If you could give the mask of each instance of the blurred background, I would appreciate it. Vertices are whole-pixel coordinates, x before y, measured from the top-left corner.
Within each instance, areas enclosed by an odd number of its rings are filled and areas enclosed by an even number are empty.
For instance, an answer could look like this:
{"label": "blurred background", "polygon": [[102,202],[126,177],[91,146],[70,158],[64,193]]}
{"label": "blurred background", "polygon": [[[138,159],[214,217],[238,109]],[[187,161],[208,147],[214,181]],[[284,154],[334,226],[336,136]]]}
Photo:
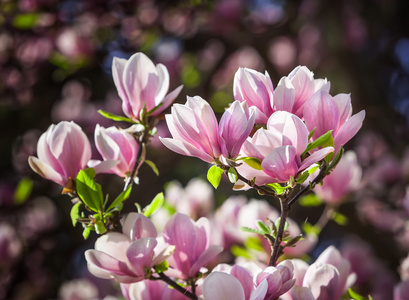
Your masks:
{"label": "blurred background", "polygon": [[[305,65],[315,73],[315,78],[327,78],[331,83],[331,94],[351,93],[354,114],[365,108],[366,116],[362,130],[345,148],[356,152],[363,174],[361,186],[338,209],[349,220],[343,226],[331,221],[323,230],[315,247],[309,254],[313,257],[330,244],[337,245],[358,262],[364,258],[377,266],[382,278],[376,278],[366,270],[354,270],[369,274],[362,275],[360,291],[373,293],[376,286],[388,300],[394,286],[399,280],[399,264],[409,251],[409,198],[406,194],[409,178],[408,126],[409,108],[409,2],[405,0],[342,0],[336,1],[314,0],[186,0],[182,1],[74,0],[2,0],[0,6],[0,299],[102,299],[107,295],[119,294],[114,288],[88,275],[83,254],[85,249],[93,247],[95,235],[84,241],[81,228],[72,226],[69,214],[72,205],[68,197],[60,195],[61,187],[43,179],[29,169],[27,157],[35,154],[38,137],[52,124],[64,120],[74,120],[93,139],[93,131],[97,122],[106,128],[115,124],[96,113],[100,109],[122,115],[121,104],[110,73],[113,56],[126,58],[141,50],[156,62],[166,65],[170,74],[171,90],[181,84],[185,87],[175,102],[184,103],[187,96],[199,95],[210,102],[216,112],[221,113],[233,99],[233,77],[239,66],[269,73],[274,85],[297,65]],[[146,204],[171,180],[178,180],[184,187],[192,177],[205,177],[208,166],[196,159],[182,157],[164,148],[154,139],[147,157],[156,163],[160,172],[159,178],[148,168],[142,168],[139,186],[133,189],[131,201]],[[313,224],[319,217],[324,207],[309,208],[297,206],[290,216],[299,223],[309,219]],[[100,176],[99,180],[107,193],[117,194],[123,186],[122,179]],[[216,206],[233,194],[227,181],[215,193]],[[167,135],[166,126],[161,123],[158,127],[160,136]],[[247,197],[262,197],[250,192]],[[360,250],[361,257],[350,249]]]}

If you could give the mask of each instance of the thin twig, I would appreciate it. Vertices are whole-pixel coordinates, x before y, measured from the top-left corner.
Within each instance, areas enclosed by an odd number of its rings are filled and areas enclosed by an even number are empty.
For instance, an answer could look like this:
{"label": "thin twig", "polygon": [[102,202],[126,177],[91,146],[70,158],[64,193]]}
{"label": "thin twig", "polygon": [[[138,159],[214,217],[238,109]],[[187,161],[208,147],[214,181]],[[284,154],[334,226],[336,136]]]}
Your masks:
{"label": "thin twig", "polygon": [[178,284],[166,275],[163,273],[158,273],[159,277],[157,277],[151,276],[150,279],[153,280],[161,280],[173,287],[173,288],[177,290],[187,297],[193,300],[197,300],[198,299],[197,295],[189,291]]}

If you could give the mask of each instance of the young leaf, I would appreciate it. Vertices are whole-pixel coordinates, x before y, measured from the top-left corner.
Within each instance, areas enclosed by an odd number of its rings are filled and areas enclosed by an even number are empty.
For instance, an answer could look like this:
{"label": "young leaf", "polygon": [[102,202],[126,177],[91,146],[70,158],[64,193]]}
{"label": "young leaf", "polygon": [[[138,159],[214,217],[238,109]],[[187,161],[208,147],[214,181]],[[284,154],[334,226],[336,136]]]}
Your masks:
{"label": "young leaf", "polygon": [[301,154],[303,155],[310,151],[311,150],[324,145],[324,144],[328,143],[329,139],[332,138],[332,130],[331,130],[319,137],[315,140],[307,145],[307,147],[303,153]]}
{"label": "young leaf", "polygon": [[342,145],[341,145],[339,150],[338,151],[336,155],[329,166],[328,165],[327,171],[331,172],[337,165],[341,159],[344,152],[344,149]]}
{"label": "young leaf", "polygon": [[158,210],[164,203],[164,196],[162,192],[160,193],[158,193],[149,205],[145,207],[144,211],[144,215],[147,217],[148,217]]}
{"label": "young leaf", "polygon": [[284,187],[282,186],[278,183],[272,183],[270,184],[266,184],[266,186],[267,186],[273,190],[274,190],[277,195],[279,195],[283,193],[284,193],[285,190],[291,186],[286,186]]}
{"label": "young leaf", "polygon": [[83,231],[83,237],[85,240],[88,239],[88,238],[90,234],[93,229],[93,227],[86,227]]}
{"label": "young leaf", "polygon": [[322,205],[323,202],[322,201],[316,194],[312,193],[311,193],[304,196],[299,199],[299,203],[301,206],[308,207],[314,207]]}
{"label": "young leaf", "polygon": [[244,243],[245,247],[248,249],[253,249],[259,251],[263,251],[263,248],[260,242],[260,239],[256,237],[250,236]]}
{"label": "young leaf", "polygon": [[238,178],[237,172],[236,172],[235,168],[231,167],[230,167],[228,171],[228,177],[231,183],[233,183],[237,182]]}
{"label": "young leaf", "polygon": [[257,222],[256,222],[258,227],[263,233],[264,234],[271,234],[271,230],[268,225],[261,221],[262,220],[257,220]]}
{"label": "young leaf", "polygon": [[309,177],[309,173],[310,172],[306,171],[302,173],[301,173],[296,180],[296,183],[301,184]]}
{"label": "young leaf", "polygon": [[308,136],[308,140],[310,140],[314,134],[316,129],[316,128],[315,126],[311,132],[310,132]]}
{"label": "young leaf", "polygon": [[134,121],[133,121],[129,118],[113,114],[102,110],[98,110],[98,114],[99,113],[106,118],[109,119],[116,121],[123,121],[131,123],[134,123]]}
{"label": "young leaf", "polygon": [[106,211],[109,211],[113,209],[123,202],[124,201],[129,198],[132,189],[132,185],[129,185],[127,189],[119,194],[117,197],[111,204]]}
{"label": "young leaf", "polygon": [[28,178],[24,178],[20,180],[15,191],[14,195],[14,199],[16,204],[22,204],[27,200],[31,193],[32,192],[33,184],[32,180]]}
{"label": "young leaf", "polygon": [[80,218],[79,211],[79,207],[80,209],[81,202],[76,202],[78,203],[74,204],[71,210],[70,215],[72,221],[73,227],[75,227],[77,222],[78,218]]}
{"label": "young leaf", "polygon": [[365,297],[361,296],[361,295],[354,291],[350,288],[349,287],[348,292],[350,297],[352,297],[352,299],[357,300],[366,300]]}
{"label": "young leaf", "polygon": [[247,227],[240,227],[240,230],[244,232],[255,233],[262,235],[264,234],[264,232],[258,229],[255,229]]}
{"label": "young leaf", "polygon": [[86,170],[81,170],[77,176],[76,183],[77,192],[80,197],[85,204],[93,211],[98,212],[102,209],[103,201],[103,196],[101,186],[94,181],[95,171],[92,169],[84,169]]}
{"label": "young leaf", "polygon": [[107,230],[103,222],[100,220],[101,221],[97,221],[94,226],[95,226],[95,230],[97,234],[104,234]]}
{"label": "young leaf", "polygon": [[258,158],[252,157],[242,157],[244,158],[240,158],[240,160],[244,161],[246,164],[253,168],[257,170],[263,170],[263,168],[261,166],[261,162]]}
{"label": "young leaf", "polygon": [[331,215],[332,220],[336,222],[338,225],[345,226],[348,222],[348,217],[338,212],[334,212],[332,216]]}
{"label": "young leaf", "polygon": [[164,261],[154,266],[156,273],[161,273],[167,270],[168,270],[169,266],[168,262],[166,261]]}
{"label": "young leaf", "polygon": [[158,176],[159,176],[159,172],[154,162],[153,162],[149,160],[145,160],[144,162],[149,166],[150,166],[154,173]]}
{"label": "young leaf", "polygon": [[319,226],[315,226],[310,223],[307,222],[302,225],[302,227],[303,231],[308,235],[312,234],[313,235],[317,235],[317,237],[320,233],[321,229]]}
{"label": "young leaf", "polygon": [[251,259],[251,256],[248,250],[237,245],[235,245],[231,247],[231,251],[234,256],[237,257],[244,257],[248,259]]}
{"label": "young leaf", "polygon": [[208,170],[207,177],[208,180],[216,190],[219,185],[221,180],[222,173],[223,175],[223,170],[215,165],[214,165]]}

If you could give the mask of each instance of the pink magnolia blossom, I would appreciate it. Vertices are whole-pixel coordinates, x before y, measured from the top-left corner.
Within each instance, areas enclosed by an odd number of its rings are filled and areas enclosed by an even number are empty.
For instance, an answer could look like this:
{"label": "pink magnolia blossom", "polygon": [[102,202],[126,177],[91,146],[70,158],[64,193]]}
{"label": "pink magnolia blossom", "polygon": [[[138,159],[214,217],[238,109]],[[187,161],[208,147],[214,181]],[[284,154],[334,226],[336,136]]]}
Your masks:
{"label": "pink magnolia blossom", "polygon": [[287,261],[286,263],[282,263],[275,267],[268,267],[263,270],[253,263],[248,263],[242,266],[238,265],[231,267],[227,265],[218,265],[210,275],[204,280],[203,287],[203,293],[204,299],[232,299],[255,300],[271,300],[276,299],[281,295],[285,293],[294,285],[295,281],[293,277],[293,268],[291,262]]}
{"label": "pink magnolia blossom", "polygon": [[218,127],[217,120],[213,111],[209,104],[199,96],[187,97],[187,101],[185,105],[176,104],[172,106],[172,110],[171,114],[166,115],[166,121],[173,138],[160,138],[163,144],[171,150],[180,154],[184,155],[197,157],[207,162],[211,163],[220,157],[221,151],[218,134]]}
{"label": "pink magnolia blossom", "polygon": [[145,105],[147,111],[150,111],[160,104],[163,104],[151,115],[157,116],[170,105],[180,92],[183,86],[180,86],[166,96],[169,88],[169,74],[166,67],[161,64],[155,66],[151,60],[143,53],[136,53],[127,60],[115,57],[112,66],[112,72],[114,81],[119,95],[122,100],[122,108],[125,114],[130,118],[134,120],[140,120],[140,114]]}
{"label": "pink magnolia blossom", "polygon": [[263,74],[248,68],[239,68],[235,74],[233,86],[234,98],[242,102],[247,102],[249,106],[255,110],[255,122],[259,124],[265,124],[270,116],[273,112],[273,85],[268,73]]}
{"label": "pink magnolia blossom", "polygon": [[110,169],[110,172],[114,173],[121,177],[125,177],[130,176],[134,166],[139,148],[138,143],[132,135],[123,130],[121,130],[116,127],[105,128],[97,124],[95,130],[95,143],[99,152],[105,161],[117,161],[118,163]]}
{"label": "pink magnolia blossom", "polygon": [[337,204],[350,192],[358,188],[361,180],[362,174],[362,170],[358,163],[357,158],[355,153],[351,151],[347,151],[342,157],[340,161],[334,170],[327,176],[323,180],[323,185],[317,185],[314,190],[315,193],[326,202],[333,204]]}
{"label": "pink magnolia blossom", "polygon": [[325,91],[321,90],[314,94],[306,103],[304,109],[304,117],[305,123],[309,131],[311,131],[315,128],[313,139],[317,138],[331,130],[334,141],[336,151],[338,151],[339,147],[349,141],[358,131],[361,127],[365,114],[363,110],[353,116],[352,113],[351,98],[349,94],[339,94],[333,97]]}
{"label": "pink magnolia blossom", "polygon": [[247,167],[239,169],[240,173],[250,178],[256,177],[256,184],[277,183],[283,183],[289,181],[291,177],[295,178],[299,172],[309,167],[320,160],[333,151],[333,147],[328,147],[318,150],[302,161],[301,156],[308,144],[308,131],[305,125],[300,118],[293,114],[283,111],[276,111],[269,119],[267,123],[267,129],[260,128],[256,133],[243,144],[243,155],[258,158],[262,163],[263,172],[256,170],[251,170]]}
{"label": "pink magnolia blossom", "polygon": [[286,77],[281,78],[274,92],[274,111],[286,111],[294,114],[301,118],[303,117],[303,112],[306,101],[318,90],[329,92],[330,84],[326,79],[314,79],[314,75],[306,66],[298,66]]}
{"label": "pink magnolia blossom", "polygon": [[407,299],[407,298],[409,294],[409,280],[407,280],[405,281],[400,282],[396,285],[395,285],[393,293],[393,300],[402,300]]}
{"label": "pink magnolia blossom", "polygon": [[356,279],[356,275],[351,272],[351,268],[349,262],[340,255],[339,251],[332,246],[330,246],[323,252],[313,264],[309,266],[304,262],[300,260],[293,260],[294,270],[296,278],[296,284],[292,287],[290,291],[283,296],[283,299],[288,300],[338,300],[345,294],[348,288],[352,286]]}
{"label": "pink magnolia blossom", "polygon": [[170,299],[175,300],[185,300],[188,298],[178,291],[174,289],[169,288],[168,284],[162,281],[143,280],[135,283],[133,283],[127,286],[127,290],[128,298],[126,299],[133,300],[166,300]]}
{"label": "pink magnolia blossom", "polygon": [[78,125],[73,122],[62,121],[56,125],[52,124],[41,136],[37,145],[37,157],[30,156],[28,160],[31,168],[42,177],[55,182],[63,186],[67,185],[70,179],[74,180],[80,170],[85,168],[91,157],[91,147],[86,135]]}
{"label": "pink magnolia blossom", "polygon": [[151,221],[143,215],[131,213],[128,217],[123,226],[124,234],[113,232],[108,233],[98,238],[95,244],[95,250],[86,250],[85,255],[88,265],[88,270],[96,277],[109,279],[113,278],[120,283],[128,283],[137,282],[145,279],[147,273],[151,268],[165,260],[171,253],[173,247],[165,247],[159,244],[159,239],[156,238],[157,234],[156,229]]}
{"label": "pink magnolia blossom", "polygon": [[247,138],[252,130],[254,125],[255,117],[254,111],[249,112],[249,110],[246,102],[235,101],[224,113],[220,121],[219,128],[219,133],[221,150],[224,157],[229,158],[235,158],[239,153],[242,146],[244,142]]}
{"label": "pink magnolia blossom", "polygon": [[175,246],[175,251],[168,261],[170,266],[174,268],[175,277],[186,279],[190,277],[195,277],[199,273],[201,268],[203,267],[219,254],[222,250],[222,246],[210,245],[210,227],[208,219],[204,218],[200,218],[198,221],[194,222],[187,216],[176,212],[168,221],[163,231],[163,235],[166,243]]}

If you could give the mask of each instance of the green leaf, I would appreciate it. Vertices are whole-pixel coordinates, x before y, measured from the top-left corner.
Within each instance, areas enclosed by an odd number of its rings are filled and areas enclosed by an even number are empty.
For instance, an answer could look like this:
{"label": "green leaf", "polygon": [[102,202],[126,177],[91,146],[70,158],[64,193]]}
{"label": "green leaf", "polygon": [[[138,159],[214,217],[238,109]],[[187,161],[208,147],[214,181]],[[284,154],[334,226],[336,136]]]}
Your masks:
{"label": "green leaf", "polygon": [[294,247],[298,241],[302,239],[303,237],[303,236],[301,233],[300,235],[290,238],[290,240],[283,246],[286,247]]}
{"label": "green leaf", "polygon": [[88,239],[88,238],[90,234],[93,229],[93,227],[86,227],[83,231],[83,237],[85,240]]}
{"label": "green leaf", "polygon": [[149,160],[145,160],[144,162],[149,166],[150,166],[154,173],[158,176],[159,176],[159,171],[156,166],[155,163]]}
{"label": "green leaf", "polygon": [[144,211],[144,215],[147,217],[148,217],[158,210],[164,203],[164,196],[162,192],[160,193],[158,193],[149,205],[145,207]]}
{"label": "green leaf", "polygon": [[238,179],[238,176],[236,171],[235,168],[231,167],[230,167],[228,171],[228,177],[231,183],[236,183]]}
{"label": "green leaf", "polygon": [[337,223],[339,225],[344,226],[349,222],[348,217],[338,212],[334,212],[332,216],[331,215],[331,219]]}
{"label": "green leaf", "polygon": [[70,216],[72,221],[73,227],[75,227],[77,223],[78,218],[80,218],[79,209],[81,205],[81,202],[77,202],[79,203],[74,204],[70,212]]}
{"label": "green leaf", "polygon": [[160,107],[164,104],[163,102],[161,103],[156,106],[151,110],[146,113],[146,116],[150,116],[151,115]]}
{"label": "green leaf", "polygon": [[277,195],[279,195],[283,193],[284,193],[285,190],[290,187],[289,185],[284,187],[282,186],[278,183],[269,183],[271,184],[266,184],[266,186],[267,186],[273,190],[274,190]]}
{"label": "green leaf", "polygon": [[240,227],[240,230],[244,232],[254,233],[262,235],[264,235],[264,232],[258,229],[248,228],[250,227],[246,227],[242,226],[244,227]]}
{"label": "green leaf", "polygon": [[261,168],[261,163],[260,159],[253,157],[245,157],[238,159],[241,160],[251,167],[257,170],[263,170],[262,166]]}
{"label": "green leaf", "polygon": [[330,140],[330,137],[332,140],[332,130],[331,130],[319,137],[315,140],[307,145],[307,147],[303,153],[301,154],[303,155],[310,151],[311,150],[324,145],[325,144]]}
{"label": "green leaf", "polygon": [[310,175],[308,171],[304,171],[306,172],[301,173],[296,180],[296,183],[301,184],[306,180],[309,176]]}
{"label": "green leaf", "polygon": [[167,270],[168,270],[169,266],[168,262],[166,261],[164,261],[154,266],[156,273],[161,273]]}
{"label": "green leaf", "polygon": [[315,226],[310,223],[307,222],[302,225],[303,232],[304,232],[308,235],[319,235],[321,231],[321,228],[319,226]]}
{"label": "green leaf", "polygon": [[308,207],[314,207],[319,206],[323,204],[323,202],[316,194],[312,193],[311,193],[304,196],[299,199],[299,203],[301,206]]}
{"label": "green leaf", "polygon": [[85,204],[93,211],[98,212],[102,209],[103,202],[103,198],[102,189],[100,185],[95,182],[93,178],[95,177],[95,172],[92,168],[88,168],[90,169],[81,170],[77,176],[76,183],[77,192],[80,197]]}
{"label": "green leaf", "polygon": [[123,121],[131,123],[136,123],[129,118],[113,114],[102,110],[98,110],[98,114],[99,113],[106,118],[109,119],[116,121]]}
{"label": "green leaf", "polygon": [[31,193],[33,188],[33,183],[31,179],[27,178],[24,178],[20,180],[15,191],[14,196],[15,203],[19,205],[24,203],[27,200]]}
{"label": "green leaf", "polygon": [[349,295],[353,298],[351,299],[358,300],[366,300],[365,297],[361,296],[361,295],[354,291],[350,288],[348,290]]}
{"label": "green leaf", "polygon": [[19,29],[29,29],[33,28],[36,24],[38,20],[40,15],[37,13],[27,13],[23,14],[20,14],[15,17],[13,21],[13,26]]}
{"label": "green leaf", "polygon": [[310,132],[308,136],[308,140],[310,140],[314,134],[316,129],[316,128],[315,126],[311,132]]}
{"label": "green leaf", "polygon": [[244,257],[248,259],[251,259],[251,256],[248,250],[244,248],[237,245],[235,245],[231,247],[231,251],[234,256],[237,257]]}
{"label": "green leaf", "polygon": [[344,149],[342,145],[341,145],[339,150],[338,151],[336,155],[326,170],[330,172],[335,169],[335,168],[340,161],[343,155],[344,151]]}
{"label": "green leaf", "polygon": [[247,249],[253,249],[259,251],[263,251],[263,248],[260,242],[260,239],[256,237],[252,236],[248,237],[244,243],[244,244]]}
{"label": "green leaf", "polygon": [[95,229],[96,233],[102,235],[100,234],[104,234],[107,230],[103,222],[101,220],[96,222],[95,223]]}
{"label": "green leaf", "polygon": [[271,228],[266,224],[260,220],[256,220],[258,221],[256,222],[258,227],[263,233],[264,234],[271,234]]}
{"label": "green leaf", "polygon": [[129,198],[132,189],[132,185],[129,185],[127,189],[119,194],[116,198],[110,205],[106,211],[109,211],[115,208],[124,201]]}
{"label": "green leaf", "polygon": [[224,171],[220,168],[215,165],[214,165],[208,170],[207,177],[208,180],[216,190],[219,185],[221,180],[221,177]]}

